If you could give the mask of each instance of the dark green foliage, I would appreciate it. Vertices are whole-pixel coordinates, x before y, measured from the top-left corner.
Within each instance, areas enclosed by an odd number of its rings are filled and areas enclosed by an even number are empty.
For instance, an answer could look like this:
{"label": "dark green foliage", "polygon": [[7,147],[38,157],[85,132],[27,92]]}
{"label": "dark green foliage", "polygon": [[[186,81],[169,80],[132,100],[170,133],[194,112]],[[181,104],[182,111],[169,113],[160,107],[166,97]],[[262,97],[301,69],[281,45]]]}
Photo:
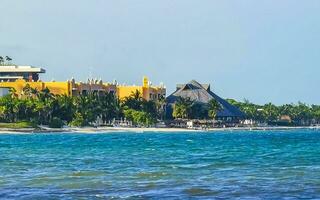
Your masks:
{"label": "dark green foliage", "polygon": [[12,65],[11,60],[12,62],[12,58],[11,58],[8,56],[2,57],[4,56],[0,56],[0,65]]}
{"label": "dark green foliage", "polygon": [[128,110],[124,110],[124,115],[126,118],[134,123],[134,125],[143,126],[147,127],[154,124],[156,121],[154,117],[151,114],[144,111],[139,111],[132,109],[126,109]]}
{"label": "dark green foliage", "polygon": [[213,119],[215,118],[218,111],[222,109],[222,106],[214,99],[210,100],[208,104],[198,103],[193,101],[188,98],[185,98],[179,97],[173,108],[173,117],[175,118],[188,119],[206,119],[210,118]]}
{"label": "dark green foliage", "polygon": [[206,119],[208,116],[208,106],[203,104],[197,103],[193,103],[193,105],[191,107],[191,112],[189,113],[190,117],[190,118],[195,119]]}
{"label": "dark green foliage", "polygon": [[222,108],[222,107],[217,100],[213,99],[211,99],[208,104],[208,114],[209,118],[214,119],[216,118],[217,112],[221,110]]}
{"label": "dark green foliage", "polygon": [[133,93],[129,96],[124,98],[122,102],[122,107],[127,109],[140,110],[142,109],[143,99],[139,91],[137,89],[136,92]]}
{"label": "dark green foliage", "polygon": [[[299,102],[296,104],[288,104],[277,106],[271,103],[263,105],[254,104],[249,102],[248,100],[244,100],[244,102],[238,102],[232,99],[228,99],[228,102],[238,107],[246,114],[246,118],[255,120],[259,122],[266,122],[270,124],[284,124],[293,125],[291,124],[298,125],[308,125],[312,123],[320,123],[320,106],[316,105],[308,105],[304,103]],[[289,116],[292,122],[287,122],[281,121],[281,116]]]}
{"label": "dark green foliage", "polygon": [[64,125],[63,121],[59,118],[55,117],[54,117],[50,120],[49,125],[49,127],[52,128],[62,128]]}
{"label": "dark green foliage", "polygon": [[90,93],[85,95],[74,97],[63,95],[53,95],[47,88],[41,91],[34,89],[27,85],[23,90],[23,94],[22,98],[18,98],[18,95],[14,89],[10,90],[10,94],[1,98],[0,99],[0,122],[5,122],[32,121],[42,125],[56,126],[58,120],[63,121],[70,125],[79,127],[92,124],[94,122],[99,118],[104,122],[107,122],[124,116],[124,111],[129,109],[136,111],[133,116],[134,123],[138,125],[150,126],[150,125],[155,123],[160,111],[158,111],[159,102],[149,101],[144,100],[138,92],[137,92],[126,98],[121,103],[119,100],[114,94],[108,93]]}
{"label": "dark green foliage", "polygon": [[160,101],[147,101],[143,99],[139,91],[136,91],[129,96],[125,98],[124,99],[121,103],[121,107],[123,112],[124,117],[134,123],[134,125],[143,126],[150,126],[156,123],[157,118],[164,114],[163,113],[163,105],[166,102],[160,99]]}
{"label": "dark green foliage", "polygon": [[69,124],[70,126],[77,127],[81,127],[87,125],[85,120],[81,114],[82,113],[77,112],[74,114],[74,118]]}
{"label": "dark green foliage", "polygon": [[173,114],[172,114],[174,118],[178,118],[187,119],[192,118],[192,106],[194,105],[194,101],[190,100],[189,98],[185,98],[179,97],[177,101],[174,106],[173,110]]}

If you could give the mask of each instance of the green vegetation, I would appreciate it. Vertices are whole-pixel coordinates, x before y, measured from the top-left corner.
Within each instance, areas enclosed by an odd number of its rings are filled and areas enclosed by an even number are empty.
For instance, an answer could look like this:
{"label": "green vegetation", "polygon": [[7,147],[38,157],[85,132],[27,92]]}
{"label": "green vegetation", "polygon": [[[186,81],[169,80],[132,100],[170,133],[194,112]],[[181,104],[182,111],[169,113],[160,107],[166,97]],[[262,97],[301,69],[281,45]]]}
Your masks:
{"label": "green vegetation", "polygon": [[52,128],[62,128],[64,124],[64,123],[60,118],[54,117],[50,120],[49,125],[49,127]]}
{"label": "green vegetation", "polygon": [[[308,105],[304,103],[299,102],[296,104],[287,104],[278,106],[271,103],[260,105],[252,103],[247,100],[241,102],[231,99],[226,99],[229,103],[239,108],[245,115],[245,119],[250,119],[257,123],[266,123],[272,125],[302,126],[307,126],[313,124],[320,124],[320,105]],[[188,98],[183,98],[179,97],[177,101],[173,107],[173,114],[172,114],[175,119],[216,119],[217,113],[223,108],[217,101],[213,99],[209,101],[208,105],[201,104],[193,101]]]}
{"label": "green vegetation", "polygon": [[187,119],[192,118],[193,110],[192,108],[196,105],[194,101],[190,100],[189,98],[185,98],[179,97],[174,105],[173,110],[173,114],[172,114],[174,118],[176,118]]}
{"label": "green vegetation", "polygon": [[124,114],[127,119],[133,122],[134,125],[143,126],[147,127],[155,123],[156,121],[156,119],[149,113],[143,111],[139,111],[132,109],[126,109],[125,111],[124,109]]}
{"label": "green vegetation", "polygon": [[308,105],[304,103],[299,102],[296,104],[288,104],[277,106],[271,103],[263,105],[254,104],[246,100],[242,101],[244,102],[239,102],[232,99],[228,99],[228,102],[238,107],[246,114],[246,118],[251,119],[257,122],[261,123],[265,123],[274,124],[287,122],[287,125],[305,125],[316,124],[320,123],[320,105]]}
{"label": "green vegetation", "polygon": [[10,123],[0,123],[0,128],[10,128],[14,129],[27,128],[37,128],[37,125],[35,123],[31,122],[30,122],[20,121],[22,122]]}
{"label": "green vegetation", "polygon": [[160,119],[163,114],[162,106],[158,106],[164,101],[155,102],[157,101],[146,101],[146,100],[142,98],[141,94],[137,91],[128,97],[127,97],[121,102],[121,106],[123,110],[124,117],[129,120],[133,122],[134,125],[143,126],[147,127],[152,125],[156,123],[156,122],[159,117]]}
{"label": "green vegetation", "polygon": [[70,126],[77,127],[81,127],[86,125],[85,121],[82,115],[80,114],[82,113],[77,112],[74,114],[74,118],[69,124]]}
{"label": "green vegetation", "polygon": [[130,96],[120,101],[118,98],[111,93],[101,93],[94,92],[84,95],[74,97],[63,95],[53,95],[47,88],[40,91],[34,89],[27,85],[23,90],[23,95],[18,95],[14,89],[11,89],[9,95],[0,98],[0,122],[10,123],[14,126],[16,126],[24,121],[33,122],[38,125],[47,125],[53,128],[59,128],[64,125],[68,125],[77,127],[93,125],[98,119],[105,124],[115,119],[126,118],[132,121],[134,125],[143,126],[152,126],[163,114],[163,106],[160,106],[161,102],[151,101],[147,101],[142,98],[139,92],[134,93]]}
{"label": "green vegetation", "polygon": [[218,111],[222,109],[222,106],[214,99],[210,100],[208,104],[204,104],[198,103],[189,99],[190,98],[185,98],[179,97],[173,107],[173,117],[177,119],[215,119]]}
{"label": "green vegetation", "polygon": [[[0,98],[0,128],[23,128],[36,127],[39,125],[47,125],[53,128],[60,128],[66,125],[77,127],[96,125],[98,123],[107,124],[115,119],[126,119],[132,122],[133,125],[141,127],[148,127],[154,125],[158,119],[163,119],[165,111],[165,98],[155,101],[146,101],[138,91],[125,98],[120,100],[112,93],[101,93],[94,92],[79,96],[74,97],[63,95],[53,95],[47,88],[40,91],[34,89],[27,85],[23,90],[23,94],[17,94],[15,90],[11,89],[9,94]],[[257,123],[266,123],[274,125],[307,125],[320,123],[320,106],[316,105],[308,105],[300,102],[297,104],[288,104],[277,106],[271,103],[260,105],[254,104],[246,100],[242,103],[228,98],[228,102],[240,108],[245,114],[247,119],[251,119]],[[179,98],[173,107],[173,117],[177,119],[215,119],[219,111],[223,108],[216,100],[212,100],[207,104],[203,104],[195,102],[187,98]]]}
{"label": "green vegetation", "polygon": [[217,100],[213,99],[211,99],[208,104],[208,115],[211,119],[215,119],[218,111],[219,111],[223,108],[222,107]]}
{"label": "green vegetation", "polygon": [[12,59],[8,56],[2,57],[4,56],[0,56],[0,66],[3,65],[12,65],[12,62],[11,64]]}

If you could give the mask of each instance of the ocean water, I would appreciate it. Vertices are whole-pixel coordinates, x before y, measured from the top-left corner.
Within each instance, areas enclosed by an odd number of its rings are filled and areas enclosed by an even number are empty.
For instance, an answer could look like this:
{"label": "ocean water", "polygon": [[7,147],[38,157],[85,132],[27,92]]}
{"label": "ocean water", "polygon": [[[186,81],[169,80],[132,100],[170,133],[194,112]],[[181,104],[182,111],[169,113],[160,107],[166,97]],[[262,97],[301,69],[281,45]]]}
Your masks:
{"label": "ocean water", "polygon": [[23,135],[13,134],[0,134],[0,199],[313,199],[320,198],[320,131],[314,130],[295,130],[293,131],[247,131],[191,133],[133,133],[83,134],[57,133]]}

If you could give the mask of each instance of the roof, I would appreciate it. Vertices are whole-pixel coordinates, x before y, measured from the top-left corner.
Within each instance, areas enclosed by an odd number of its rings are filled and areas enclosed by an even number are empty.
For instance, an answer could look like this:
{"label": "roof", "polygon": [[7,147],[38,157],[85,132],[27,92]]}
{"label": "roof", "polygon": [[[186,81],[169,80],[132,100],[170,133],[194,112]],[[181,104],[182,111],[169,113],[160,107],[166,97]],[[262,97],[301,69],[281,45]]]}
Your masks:
{"label": "roof", "polygon": [[3,65],[5,66],[0,66],[0,72],[4,72],[8,73],[13,72],[30,72],[41,73],[45,73],[45,70],[42,68],[30,66],[25,66],[9,65]]}
{"label": "roof", "polygon": [[190,100],[200,103],[202,103],[206,104],[212,99],[214,99],[219,102],[222,107],[222,109],[217,113],[217,117],[243,117],[244,115],[238,108],[232,105],[225,100],[214,93],[210,90],[210,85],[208,84],[201,84],[194,80],[193,80],[186,84],[178,84],[177,86],[177,90],[173,93],[167,97],[167,102],[168,104],[172,104],[176,102],[176,101],[179,97],[186,98],[190,98]]}

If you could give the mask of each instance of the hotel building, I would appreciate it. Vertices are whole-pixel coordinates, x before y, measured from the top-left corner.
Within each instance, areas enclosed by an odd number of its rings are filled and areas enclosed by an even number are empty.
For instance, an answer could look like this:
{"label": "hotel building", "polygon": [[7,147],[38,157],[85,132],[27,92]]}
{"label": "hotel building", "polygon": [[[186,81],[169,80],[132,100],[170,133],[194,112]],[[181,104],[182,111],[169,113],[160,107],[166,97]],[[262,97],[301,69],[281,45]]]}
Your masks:
{"label": "hotel building", "polygon": [[9,93],[10,88],[14,88],[16,92],[19,96],[23,96],[23,88],[28,85],[32,88],[39,90],[44,90],[42,89],[48,88],[51,93],[58,95],[64,95],[73,96],[86,95],[90,93],[95,92],[101,93],[106,92],[114,93],[117,97],[121,99],[126,97],[130,95],[136,91],[140,92],[142,97],[147,100],[156,100],[160,98],[166,96],[166,89],[164,85],[157,86],[153,86],[149,81],[147,77],[143,77],[143,82],[141,86],[124,85],[120,85],[116,83],[106,83],[101,80],[89,79],[85,82],[77,82],[73,79],[63,82],[58,82],[54,81],[48,82],[44,82],[39,79],[39,75],[42,73],[46,73],[44,69],[38,67],[28,66],[21,66],[14,65],[10,66],[0,66],[0,97]]}

